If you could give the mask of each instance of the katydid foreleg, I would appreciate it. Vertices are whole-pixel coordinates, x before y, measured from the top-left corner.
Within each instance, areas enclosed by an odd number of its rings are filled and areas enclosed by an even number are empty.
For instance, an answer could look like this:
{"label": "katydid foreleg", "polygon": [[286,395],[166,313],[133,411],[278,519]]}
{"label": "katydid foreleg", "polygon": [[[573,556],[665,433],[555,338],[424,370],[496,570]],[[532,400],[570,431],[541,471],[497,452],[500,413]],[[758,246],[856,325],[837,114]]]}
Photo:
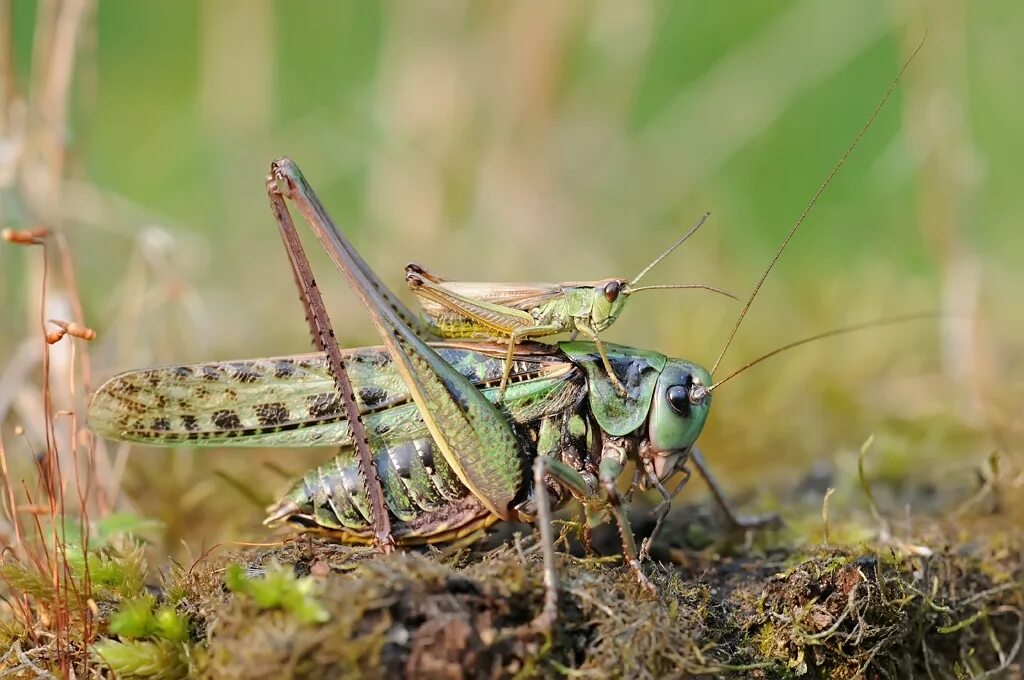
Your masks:
{"label": "katydid foreleg", "polygon": [[627,456],[626,451],[627,444],[622,438],[608,436],[604,443],[599,468],[599,481],[604,493],[605,501],[619,528],[623,557],[640,585],[653,594],[655,589],[642,570],[635,542],[635,538],[627,517],[622,499],[617,487],[617,482],[624,469]]}
{"label": "katydid foreleg", "polygon": [[584,508],[591,508],[593,499],[601,496],[601,503],[611,512],[619,528],[623,557],[638,583],[648,592],[655,593],[655,588],[642,570],[634,536],[625,511],[622,498],[617,488],[617,482],[625,467],[627,445],[619,437],[608,437],[604,443],[600,461],[598,478],[582,473],[558,459],[540,454],[534,461],[534,492],[533,496],[544,564],[545,599],[542,613],[534,620],[534,625],[548,631],[557,618],[558,576],[555,561],[555,542],[552,519],[550,482],[567,489],[575,497],[583,502]]}
{"label": "katydid foreleg", "polygon": [[[650,458],[644,458],[642,463],[648,484],[657,489],[663,499],[650,513],[655,520],[655,524],[650,534],[644,540],[641,545],[639,556],[642,561],[650,552],[650,548],[659,534],[666,518],[671,508],[673,498],[675,494],[670,494],[660,480],[653,462]],[[684,465],[681,470],[684,476],[677,485],[676,490],[677,494],[688,481],[691,473]]]}

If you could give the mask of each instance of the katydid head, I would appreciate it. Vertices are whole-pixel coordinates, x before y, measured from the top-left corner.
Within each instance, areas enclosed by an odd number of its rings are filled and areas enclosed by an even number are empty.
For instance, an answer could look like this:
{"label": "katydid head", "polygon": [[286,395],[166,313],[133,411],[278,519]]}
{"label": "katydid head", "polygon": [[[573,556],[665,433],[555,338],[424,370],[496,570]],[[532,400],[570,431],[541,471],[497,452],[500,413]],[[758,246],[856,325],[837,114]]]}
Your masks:
{"label": "katydid head", "polygon": [[711,400],[711,375],[702,367],[682,360],[670,359],[658,379],[653,395],[647,423],[647,437],[656,475],[660,481],[669,477],[686,458],[701,432],[708,416]]}

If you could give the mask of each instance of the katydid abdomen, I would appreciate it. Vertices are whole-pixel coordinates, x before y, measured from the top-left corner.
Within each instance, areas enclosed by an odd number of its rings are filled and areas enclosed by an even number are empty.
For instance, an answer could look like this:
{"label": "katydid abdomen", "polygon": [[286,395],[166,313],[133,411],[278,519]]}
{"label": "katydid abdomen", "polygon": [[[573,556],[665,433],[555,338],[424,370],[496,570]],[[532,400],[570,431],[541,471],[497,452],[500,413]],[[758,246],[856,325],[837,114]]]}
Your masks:
{"label": "katydid abdomen", "polygon": [[[454,473],[429,436],[382,448],[373,447],[374,463],[391,519],[392,535],[398,544],[449,541],[492,523],[497,518],[484,507]],[[309,472],[278,502],[268,510],[267,524],[286,522],[304,529],[327,533],[349,543],[372,543],[374,536],[370,503],[365,479],[360,469],[358,457],[351,448],[344,448],[335,458]]]}
{"label": "katydid abdomen", "polygon": [[[498,518],[485,507],[458,478],[429,436],[384,447],[373,447],[374,464],[391,518],[392,535],[398,545],[456,540],[494,523]],[[286,522],[307,530],[325,532],[350,543],[372,543],[373,529],[366,481],[361,472],[357,455],[351,448],[344,448],[333,460],[310,471],[277,503],[268,510],[267,524]],[[586,468],[586,448],[592,444],[594,434],[589,427],[588,400],[580,398],[569,410],[517,426],[522,442],[524,472],[538,454],[554,456],[576,468]],[[529,475],[524,473],[518,494],[525,500],[530,488]]]}

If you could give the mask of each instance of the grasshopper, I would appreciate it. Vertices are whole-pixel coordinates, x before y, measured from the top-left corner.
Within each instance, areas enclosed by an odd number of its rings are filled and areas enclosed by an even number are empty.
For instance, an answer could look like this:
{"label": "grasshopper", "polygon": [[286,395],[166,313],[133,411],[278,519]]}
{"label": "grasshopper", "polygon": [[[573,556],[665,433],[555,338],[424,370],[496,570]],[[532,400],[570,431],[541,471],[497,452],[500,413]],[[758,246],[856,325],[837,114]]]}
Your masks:
{"label": "grasshopper", "polygon": [[[708,418],[713,390],[762,361],[804,343],[879,323],[842,328],[794,342],[768,353],[714,383],[713,376],[767,276],[812,207],[894,91],[909,59],[883,98],[794,225],[750,295],[712,369],[654,352],[595,342],[520,343],[509,362],[507,348],[499,344],[432,341],[430,325],[423,323],[382,283],[338,230],[295,164],[286,158],[274,162],[266,186],[319,353],[305,355],[160,368],[124,373],[105,382],[90,399],[89,416],[92,429],[111,438],[157,445],[340,446],[337,457],[309,473],[268,510],[267,524],[285,522],[351,543],[374,544],[381,548],[463,540],[501,519],[535,520],[540,531],[546,589],[543,608],[534,623],[548,631],[556,620],[558,588],[551,509],[576,498],[588,509],[609,511],[619,528],[624,560],[640,585],[654,591],[640,565],[674,500],[663,484],[677,472],[683,475],[676,493],[689,478],[689,462],[708,480],[714,496],[737,526],[761,527],[766,520],[743,520],[732,514],[695,444]],[[383,342],[383,347],[340,350],[287,207],[287,199],[295,204],[365,307]],[[631,488],[656,488],[661,495],[653,534],[637,549],[617,483],[630,462],[636,467]],[[507,394],[496,404],[507,372]],[[611,376],[621,374],[622,395]],[[919,317],[912,315],[883,321],[889,323]]]}
{"label": "grasshopper", "polygon": [[609,380],[622,397],[629,394],[614,371],[599,335],[617,320],[629,296],[643,290],[668,289],[704,289],[736,299],[731,293],[706,284],[677,284],[636,286],[642,277],[683,243],[703,225],[710,213],[705,213],[693,227],[631,279],[611,278],[587,282],[494,284],[451,281],[439,278],[415,263],[406,266],[406,284],[416,296],[428,317],[428,323],[434,334],[445,338],[502,340],[507,342],[507,356],[499,390],[499,400],[509,382],[516,345],[523,340],[570,332],[581,335],[595,343]]}

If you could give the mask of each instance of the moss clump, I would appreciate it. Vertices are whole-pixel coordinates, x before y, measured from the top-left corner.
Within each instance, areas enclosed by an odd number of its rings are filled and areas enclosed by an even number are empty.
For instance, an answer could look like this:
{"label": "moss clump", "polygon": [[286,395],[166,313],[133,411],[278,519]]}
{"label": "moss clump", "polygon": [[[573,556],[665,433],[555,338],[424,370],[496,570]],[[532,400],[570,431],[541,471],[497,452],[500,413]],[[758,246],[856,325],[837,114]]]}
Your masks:
{"label": "moss clump", "polygon": [[[775,678],[960,678],[1020,669],[1024,615],[1024,533],[1000,513],[961,518],[956,526],[918,518],[913,533],[897,541],[877,513],[835,513],[829,523],[831,537],[861,536],[865,539],[829,547],[811,540],[811,528],[764,535],[753,547],[728,549],[704,508],[679,508],[645,568],[658,593],[651,598],[635,584],[607,536],[595,532],[596,543],[611,557],[559,554],[560,618],[550,637],[529,626],[541,608],[544,594],[541,561],[533,533],[507,540],[495,548],[441,552],[434,550],[386,555],[301,537],[270,550],[249,550],[207,558],[189,568],[173,567],[159,586],[144,586],[130,541],[95,549],[86,559],[113,574],[116,564],[128,575],[108,582],[92,616],[100,637],[91,650],[103,673],[120,677],[209,678],[354,677],[522,678],[585,675],[642,678],[705,676]],[[22,630],[9,639],[18,650],[33,648],[33,663],[46,668],[46,647]],[[717,534],[720,539],[695,550],[684,527],[702,526],[701,537]],[[0,659],[0,669],[18,668],[16,657]]]}
{"label": "moss clump", "polygon": [[323,623],[329,619],[329,614],[318,602],[314,592],[316,585],[312,578],[296,576],[292,569],[275,564],[269,568],[258,578],[249,577],[241,565],[232,564],[225,573],[225,585],[233,592],[243,594],[251,598],[256,605],[263,609],[281,609],[293,615],[299,622],[308,624]]}
{"label": "moss clump", "polygon": [[824,550],[768,580],[762,587],[753,607],[747,606],[745,629],[760,641],[758,652],[761,657],[775,662],[778,673],[830,678],[887,677],[967,677],[1012,664],[1020,652],[1024,589],[1019,561],[1014,575],[1000,585],[985,575],[980,565],[1000,560],[990,548],[976,547],[973,551],[949,550],[933,554],[899,554],[892,551],[869,552],[847,548]]}
{"label": "moss clump", "polygon": [[520,636],[506,633],[529,622],[534,614],[539,584],[531,583],[522,564],[501,550],[459,571],[426,555],[412,554],[366,557],[365,552],[339,550],[338,546],[302,540],[249,562],[250,571],[270,560],[290,562],[299,573],[314,573],[320,586],[317,599],[328,615],[321,624],[306,620],[283,608],[267,608],[249,596],[233,596],[224,601],[212,594],[207,648],[202,667],[209,677],[318,677],[402,676],[406,674],[449,675],[462,667],[485,667],[510,674],[523,668],[526,656],[535,654],[542,641],[534,640],[531,649],[519,646]]}
{"label": "moss clump", "polygon": [[657,598],[645,597],[618,561],[560,555],[561,613],[556,632],[548,639],[527,626],[540,609],[543,591],[539,554],[518,543],[481,554],[466,553],[444,559],[432,554],[373,555],[303,538],[269,553],[250,555],[249,570],[277,562],[317,580],[317,600],[330,616],[324,623],[305,622],[285,609],[263,607],[251,598],[213,590],[205,595],[206,639],[198,665],[204,677],[547,677],[578,672],[636,678],[737,674],[763,678],[948,677],[967,676],[1013,664],[1020,650],[1024,535],[1002,536],[998,546],[984,544],[934,551],[901,551],[889,545],[800,549],[791,546],[737,558],[691,553],[684,564],[651,564],[647,571],[660,592]]}

